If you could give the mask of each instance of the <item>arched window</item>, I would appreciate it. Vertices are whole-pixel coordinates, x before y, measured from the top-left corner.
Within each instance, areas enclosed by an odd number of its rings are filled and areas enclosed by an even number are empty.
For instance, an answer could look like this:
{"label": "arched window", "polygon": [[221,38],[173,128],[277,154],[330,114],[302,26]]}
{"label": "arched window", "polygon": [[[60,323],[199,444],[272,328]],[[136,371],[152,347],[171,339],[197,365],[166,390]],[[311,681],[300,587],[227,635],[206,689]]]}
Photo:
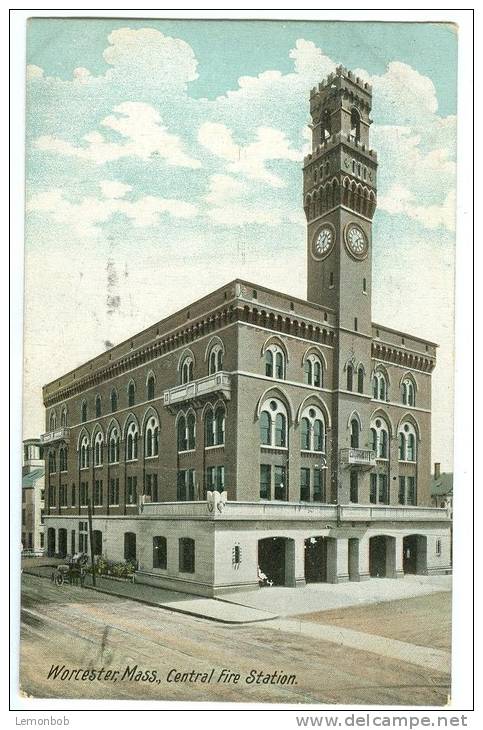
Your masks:
{"label": "arched window", "polygon": [[286,447],[286,416],[282,413],[277,413],[275,421],[275,447]]}
{"label": "arched window", "polygon": [[310,450],[310,423],[308,418],[305,417],[301,419],[301,450]]}
{"label": "arched window", "polygon": [[413,381],[409,378],[405,378],[402,383],[401,389],[402,391],[402,401],[404,405],[415,406],[415,389]]}
{"label": "arched window", "polygon": [[383,459],[387,459],[389,455],[388,448],[388,427],[384,419],[378,418],[371,423],[372,448],[375,452],[376,458]]}
{"label": "arched window", "polygon": [[81,422],[83,423],[87,421],[87,405],[86,401],[83,401],[81,407]]}
{"label": "arched window", "polygon": [[67,448],[65,447],[61,447],[59,451],[59,468],[61,472],[67,471]]}
{"label": "arched window", "polygon": [[177,432],[178,452],[187,451],[186,425],[186,419],[184,415],[181,415],[178,421],[177,428]]}
{"label": "arched window", "polygon": [[417,460],[416,433],[413,425],[409,423],[405,423],[400,428],[398,436],[399,442],[399,460],[414,462]]}
{"label": "arched window", "polygon": [[135,405],[135,383],[132,381],[130,381],[128,387],[128,406],[131,407]]}
{"label": "arched window", "polygon": [[190,413],[187,418],[187,440],[188,450],[192,450],[195,449],[196,429],[196,423],[194,414]]}
{"label": "arched window", "polygon": [[147,457],[158,456],[159,452],[159,425],[156,417],[153,416],[148,419],[145,432],[145,456]]}
{"label": "arched window", "polygon": [[354,108],[352,108],[351,113],[351,140],[358,142],[360,141],[360,116],[358,111]]}
{"label": "arched window", "polygon": [[103,448],[103,436],[101,432],[97,432],[94,443],[94,466],[101,466],[103,462],[103,456],[102,452]]}
{"label": "arched window", "polygon": [[363,393],[364,389],[364,370],[362,366],[362,365],[358,367],[357,380],[357,387],[358,393]]}
{"label": "arched window", "polygon": [[102,413],[102,407],[101,398],[99,394],[97,394],[95,400],[95,412],[96,418],[97,418],[101,417]]}
{"label": "arched window", "polygon": [[61,425],[62,427],[66,427],[67,425],[67,410],[65,407],[62,409],[61,416]]}
{"label": "arched window", "polygon": [[268,377],[273,377],[273,353],[271,350],[267,350],[265,354],[265,375]]}
{"label": "arched window", "polygon": [[301,421],[301,449],[310,451],[321,452],[325,451],[325,424],[322,412],[318,407],[310,406],[303,411],[303,415]]}
{"label": "arched window", "polygon": [[89,440],[87,435],[84,435],[81,442],[80,449],[80,468],[83,469],[89,467]]}
{"label": "arched window", "polygon": [[219,406],[215,412],[215,441],[216,445],[220,445],[224,444],[225,440],[225,411],[223,407]]}
{"label": "arched window", "polygon": [[212,348],[209,355],[209,374],[213,374],[223,370],[223,349],[221,344],[217,342]]}
{"label": "arched window", "polygon": [[111,404],[111,412],[113,412],[117,411],[118,407],[118,400],[117,391],[114,389],[112,389],[110,398]]}
{"label": "arched window", "polygon": [[154,536],[153,539],[153,568],[163,569],[167,569],[167,541],[165,537],[159,536]]}
{"label": "arched window", "polygon": [[382,371],[376,371],[373,376],[372,382],[373,390],[373,398],[377,400],[387,401],[387,397],[388,393],[386,377]]}
{"label": "arched window", "polygon": [[119,462],[120,445],[120,441],[118,429],[115,427],[110,431],[109,442],[109,463],[115,463]]}
{"label": "arched window", "polygon": [[260,440],[262,445],[283,448],[287,447],[287,416],[285,407],[279,400],[271,399],[263,405],[260,415]]}
{"label": "arched window", "polygon": [[406,458],[406,438],[404,433],[400,432],[398,436],[398,457],[400,461],[404,461]]}
{"label": "arched window", "polygon": [[277,345],[272,345],[265,351],[265,375],[268,377],[272,377],[281,380],[285,379],[285,355],[281,348]]}
{"label": "arched window", "polygon": [[271,418],[270,414],[266,411],[262,411],[260,418],[260,441],[262,445],[270,445],[271,441]]}
{"label": "arched window", "polygon": [[126,443],[126,460],[130,461],[138,459],[138,445],[139,433],[137,424],[133,420],[129,425],[127,432]]}
{"label": "arched window", "polygon": [[193,381],[193,360],[191,356],[186,356],[181,366],[181,383],[186,384]]}
{"label": "arched window", "polygon": [[206,412],[205,421],[205,446],[210,447],[215,445],[215,435],[214,416],[213,412],[210,407]]}
{"label": "arched window", "polygon": [[352,392],[353,388],[353,367],[350,363],[347,366],[347,390]]}
{"label": "arched window", "polygon": [[360,429],[359,427],[359,423],[356,418],[352,418],[350,425],[350,444],[351,448],[359,448],[359,433]]}
{"label": "arched window", "polygon": [[154,375],[151,374],[148,378],[147,383],[147,400],[153,400],[155,396],[155,380]]}
{"label": "arched window", "polygon": [[53,412],[50,414],[49,425],[50,431],[54,431],[56,428],[56,416],[55,412]]}
{"label": "arched window", "polygon": [[304,363],[304,382],[315,387],[323,387],[323,369],[321,361],[319,357],[312,353],[307,356]]}

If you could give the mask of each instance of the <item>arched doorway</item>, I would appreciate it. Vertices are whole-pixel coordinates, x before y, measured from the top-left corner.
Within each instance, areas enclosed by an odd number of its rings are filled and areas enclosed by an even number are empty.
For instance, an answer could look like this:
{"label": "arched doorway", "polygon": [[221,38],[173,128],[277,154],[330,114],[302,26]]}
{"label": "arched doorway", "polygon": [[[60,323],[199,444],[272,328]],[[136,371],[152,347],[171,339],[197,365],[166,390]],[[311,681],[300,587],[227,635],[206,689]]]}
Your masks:
{"label": "arched doorway", "polygon": [[427,574],[427,540],[425,536],[421,535],[408,535],[403,538],[403,572],[406,574]]}
{"label": "arched doorway", "polygon": [[383,577],[394,578],[396,574],[395,538],[387,535],[379,535],[370,538],[369,543],[369,568],[371,577]]}
{"label": "arched doorway", "polygon": [[58,531],[58,553],[61,558],[65,558],[67,554],[67,530],[61,527]]}
{"label": "arched doorway", "polygon": [[102,556],[102,531],[98,530],[93,530],[93,552],[94,556]]}
{"label": "arched doorway", "polygon": [[322,536],[315,536],[306,539],[304,543],[304,551],[305,581],[308,583],[327,582],[327,539]]}
{"label": "arched doorway", "polygon": [[259,582],[261,586],[273,585],[274,586],[295,586],[295,551],[294,540],[282,537],[268,537],[258,541],[258,572]]}
{"label": "arched doorway", "polygon": [[136,533],[128,532],[124,534],[124,560],[129,561],[136,562]]}
{"label": "arched doorway", "polygon": [[55,528],[48,528],[47,533],[47,553],[48,557],[55,557],[55,547],[56,543],[55,536]]}

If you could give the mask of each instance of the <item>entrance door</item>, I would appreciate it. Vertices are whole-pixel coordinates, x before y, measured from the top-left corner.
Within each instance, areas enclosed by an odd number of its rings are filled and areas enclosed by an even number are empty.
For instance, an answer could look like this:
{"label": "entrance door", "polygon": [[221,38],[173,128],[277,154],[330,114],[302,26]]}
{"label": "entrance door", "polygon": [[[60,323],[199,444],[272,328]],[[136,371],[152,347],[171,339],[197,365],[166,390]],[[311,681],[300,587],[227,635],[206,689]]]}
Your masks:
{"label": "entrance door", "polygon": [[293,586],[295,583],[294,572],[295,568],[294,559],[294,542],[292,539],[280,537],[271,537],[258,540],[258,570],[259,582],[261,586]]}
{"label": "entrance door", "polygon": [[124,533],[124,560],[129,561],[136,562],[136,534],[131,532]]}
{"label": "entrance door", "polygon": [[58,531],[58,553],[61,558],[65,558],[67,554],[67,530],[61,527]]}
{"label": "entrance door", "polygon": [[427,558],[426,537],[422,535],[410,535],[403,538],[403,572],[406,574],[426,574],[427,570]]}
{"label": "entrance door", "polygon": [[55,556],[55,546],[56,542],[55,537],[55,528],[48,528],[47,533],[47,554],[50,558]]}
{"label": "entrance door", "polygon": [[305,569],[305,579],[306,583],[327,582],[327,542],[325,537],[321,536],[306,538],[304,545],[305,551],[304,555]]}

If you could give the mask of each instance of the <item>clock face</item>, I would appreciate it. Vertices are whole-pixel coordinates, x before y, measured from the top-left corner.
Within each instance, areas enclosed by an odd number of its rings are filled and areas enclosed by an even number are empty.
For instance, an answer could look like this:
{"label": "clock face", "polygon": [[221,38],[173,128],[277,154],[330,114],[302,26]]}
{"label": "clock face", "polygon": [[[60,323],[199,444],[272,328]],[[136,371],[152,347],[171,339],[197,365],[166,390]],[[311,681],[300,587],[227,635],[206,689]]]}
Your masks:
{"label": "clock face", "polygon": [[320,260],[326,257],[332,248],[335,240],[335,231],[330,224],[324,224],[319,230],[313,241],[312,252],[314,258]]}
{"label": "clock face", "polygon": [[352,256],[358,259],[362,259],[367,256],[368,246],[367,236],[361,227],[357,224],[351,223],[346,227],[345,238],[346,245]]}

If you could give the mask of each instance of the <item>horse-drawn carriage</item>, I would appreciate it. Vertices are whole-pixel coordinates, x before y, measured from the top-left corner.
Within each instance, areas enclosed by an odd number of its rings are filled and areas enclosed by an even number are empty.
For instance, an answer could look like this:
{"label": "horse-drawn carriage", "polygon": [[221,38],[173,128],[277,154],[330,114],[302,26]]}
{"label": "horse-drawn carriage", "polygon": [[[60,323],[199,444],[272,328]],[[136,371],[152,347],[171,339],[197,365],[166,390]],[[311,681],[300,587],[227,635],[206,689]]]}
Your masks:
{"label": "horse-drawn carriage", "polygon": [[51,575],[51,580],[55,585],[60,586],[67,583],[71,585],[79,585],[82,587],[84,583],[86,572],[86,567],[88,560],[88,555],[84,553],[77,553],[71,556],[66,556],[66,562],[55,567]]}

